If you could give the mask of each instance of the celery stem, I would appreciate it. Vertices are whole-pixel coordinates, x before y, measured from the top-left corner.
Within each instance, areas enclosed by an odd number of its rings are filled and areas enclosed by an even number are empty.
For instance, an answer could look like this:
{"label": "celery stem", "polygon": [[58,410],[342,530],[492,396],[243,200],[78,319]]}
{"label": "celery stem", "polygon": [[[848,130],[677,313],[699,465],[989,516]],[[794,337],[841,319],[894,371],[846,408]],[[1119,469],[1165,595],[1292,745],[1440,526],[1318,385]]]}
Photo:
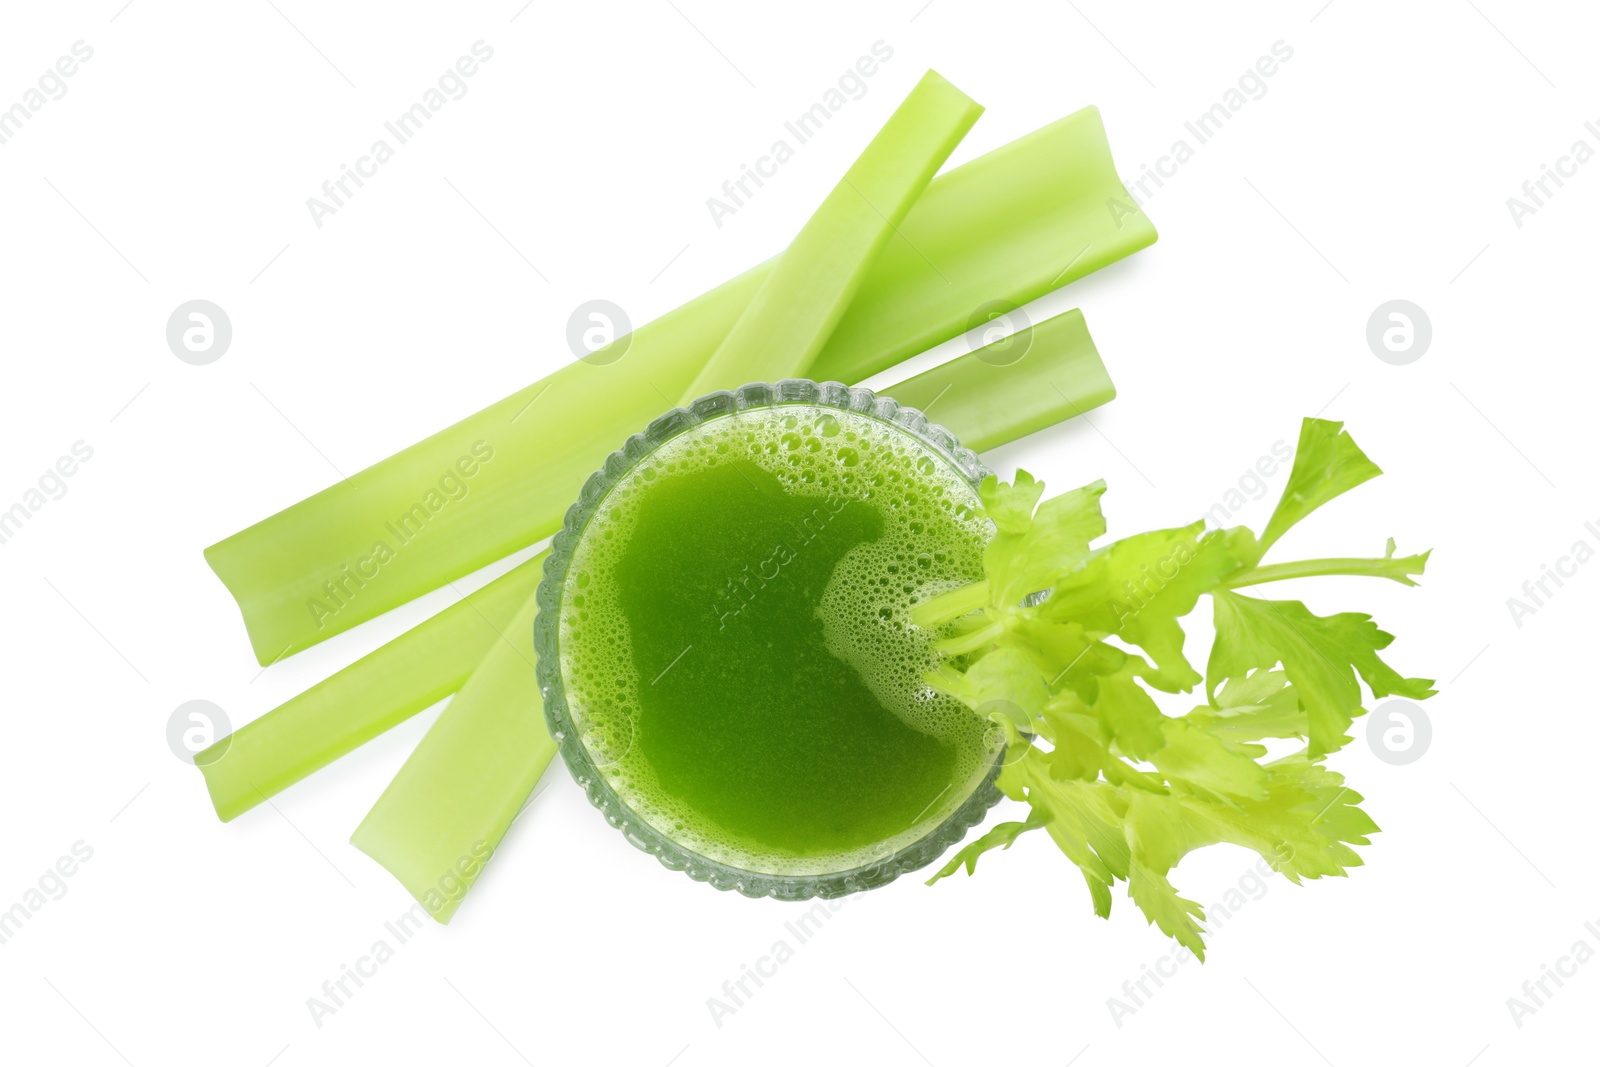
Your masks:
{"label": "celery stem", "polygon": [[[1322,558],[1260,566],[1244,572],[1222,583],[1220,589],[1237,589],[1268,582],[1315,576],[1330,576],[1337,575],[1387,578],[1408,586],[1417,585],[1408,576],[1407,571],[1395,565],[1404,561],[1387,558]],[[1410,573],[1420,573],[1420,568]]]}
{"label": "celery stem", "polygon": [[913,609],[912,620],[917,626],[936,627],[986,606],[989,602],[990,590],[987,580],[982,580],[939,595]]}

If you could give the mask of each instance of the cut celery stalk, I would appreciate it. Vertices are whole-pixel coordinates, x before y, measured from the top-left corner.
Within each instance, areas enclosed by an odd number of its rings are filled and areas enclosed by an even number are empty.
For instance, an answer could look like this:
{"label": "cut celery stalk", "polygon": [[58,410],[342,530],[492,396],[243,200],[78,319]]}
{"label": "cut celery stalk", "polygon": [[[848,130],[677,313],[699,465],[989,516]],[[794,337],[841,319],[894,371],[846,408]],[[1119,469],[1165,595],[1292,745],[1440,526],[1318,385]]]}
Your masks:
{"label": "cut celery stalk", "polygon": [[[352,843],[386,867],[437,921],[449,922],[557,750],[544,725],[531,635],[538,604],[531,596],[512,622],[514,633],[493,647],[351,836]],[[686,394],[684,405],[705,393],[765,378],[784,379],[810,364],[860,284],[865,269],[981,110],[935,72],[929,71],[780,258]]]}
{"label": "cut celery stalk", "polygon": [[458,691],[511,623],[518,609],[533,596],[541,576],[539,557],[520,565],[359,660],[207,748],[195,757],[218,815],[224,822],[232,819],[402,721]]}
{"label": "cut celery stalk", "polygon": [[1081,311],[1073,309],[996,341],[982,349],[883,390],[900,403],[919,409],[954,432],[963,445],[980,453],[1065,420],[1114,399],[1116,390],[1093,344]]}
{"label": "cut celery stalk", "polygon": [[[227,822],[392,726],[457,691],[501,636],[508,633],[514,613],[535,592],[539,579],[539,557],[525,563],[218,742],[197,757],[218,815]],[[1024,357],[1016,357],[1020,334],[990,346],[986,353],[970,353],[888,388],[885,393],[924,411],[978,451],[994,448],[1109,401],[1116,394],[1079,311],[1071,310],[1033,328]]]}
{"label": "cut celery stalk", "polygon": [[[693,380],[773,268],[768,262],[646,325],[585,361],[579,361],[345,480],[209,547],[205,557],[239,603],[255,655],[263,665],[337,634],[552,534],[585,478],[623,438],[661,412]],[[1153,243],[1156,231],[1128,197],[1117,177],[1097,110],[1086,108],[934,179],[872,265],[860,289],[807,374],[819,380],[859,381],[963,332],[988,301],[1022,304]],[[438,491],[447,476],[467,486],[463,500]],[[483,463],[472,452],[479,442],[493,457]],[[391,523],[411,531],[404,542],[390,532]],[[379,564],[374,549],[381,542],[387,551]]]}
{"label": "cut celery stalk", "polygon": [[526,801],[557,749],[546,729],[536,677],[532,634],[538,601],[531,595],[517,613],[503,639],[495,643],[462,689],[441,714],[353,834],[350,841],[390,871],[439,923],[447,923]]}
{"label": "cut celery stalk", "polygon": [[[437,921],[447,924],[553,757],[555,745],[546,732],[535,674],[532,630],[536,604],[531,599],[456,698],[448,705],[352,836],[352,843],[388,869]],[[1055,418],[1069,417],[1112,398],[1114,391],[1079,312],[1071,311],[1035,327],[1025,356],[1013,363],[1015,339],[1002,339],[884,391],[905,404],[910,396],[935,398],[940,414],[933,417],[961,440],[968,434],[995,447],[1031,433]]]}
{"label": "cut celery stalk", "polygon": [[794,377],[808,370],[863,282],[869,267],[953,150],[983,112],[981,107],[931,69],[925,74],[778,259],[733,328],[682,395],[681,405],[719,389],[735,389],[749,382]]}

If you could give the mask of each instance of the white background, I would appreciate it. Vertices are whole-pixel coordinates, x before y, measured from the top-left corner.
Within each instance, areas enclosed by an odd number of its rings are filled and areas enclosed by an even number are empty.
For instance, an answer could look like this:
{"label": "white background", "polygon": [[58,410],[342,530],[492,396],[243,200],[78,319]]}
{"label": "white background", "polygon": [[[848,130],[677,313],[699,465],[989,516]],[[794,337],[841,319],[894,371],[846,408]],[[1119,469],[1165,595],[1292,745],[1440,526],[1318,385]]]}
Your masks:
{"label": "white background", "polygon": [[[1586,565],[1518,627],[1506,599],[1593,532],[1594,244],[1600,162],[1589,164],[1517,228],[1505,202],[1599,120],[1592,8],[1494,1],[1075,4],[953,0],[775,5],[699,0],[435,5],[102,0],[74,5],[6,4],[0,16],[0,107],[16,102],[79,39],[95,54],[0,152],[1,509],[81,439],[95,454],[0,552],[6,735],[0,754],[0,910],[18,901],[80,839],[94,854],[0,951],[0,1057],[10,1062],[174,1064],[811,1062],[1505,1064],[1592,1059],[1600,961],[1585,965],[1518,1028],[1505,1002],[1597,926],[1592,669],[1600,564]],[[1362,736],[1335,758],[1383,829],[1352,878],[1296,888],[1279,879],[1212,935],[1205,967],[1190,963],[1117,1025],[1107,1001],[1172,950],[1120,893],[1110,922],[1094,918],[1080,877],[1041,834],[932,889],[911,877],[851,901],[720,1028],[706,1001],[783,937],[794,908],[717,893],[658,867],[603,824],[558,764],[452,926],[424,929],[319,1028],[306,1001],[369,949],[412,901],[346,838],[436,713],[422,715],[229,826],[216,822],[198,775],[169,752],[162,732],[177,704],[203,697],[245,723],[444,605],[437,594],[263,672],[200,549],[565,363],[565,320],[579,302],[604,296],[642,323],[781,248],[925,67],[934,66],[990,109],[955,155],[959,163],[1091,102],[1101,107],[1122,174],[1134,179],[1280,39],[1294,58],[1147,203],[1160,243],[1050,301],[1082,308],[1121,393],[1112,406],[988,457],[1005,474],[1022,463],[1060,490],[1103,474],[1114,535],[1196,518],[1310,414],[1342,420],[1387,473],[1294,531],[1284,550],[1313,555],[1437,549],[1423,589],[1332,581],[1305,592],[1316,610],[1369,610],[1398,637],[1391,660],[1405,673],[1439,677],[1431,749],[1409,767],[1381,763]],[[868,88],[719,230],[704,203],[880,39],[895,50]],[[427,128],[319,230],[304,204],[480,38],[495,55]],[[232,317],[233,346],[210,367],[180,363],[163,338],[171,310],[194,297],[217,301]],[[1415,300],[1433,320],[1432,348],[1409,367],[1380,363],[1364,341],[1368,315],[1391,298]],[[1254,858],[1220,846],[1189,858],[1174,876],[1187,897],[1217,902]],[[1260,528],[1283,474],[1237,518]]]}

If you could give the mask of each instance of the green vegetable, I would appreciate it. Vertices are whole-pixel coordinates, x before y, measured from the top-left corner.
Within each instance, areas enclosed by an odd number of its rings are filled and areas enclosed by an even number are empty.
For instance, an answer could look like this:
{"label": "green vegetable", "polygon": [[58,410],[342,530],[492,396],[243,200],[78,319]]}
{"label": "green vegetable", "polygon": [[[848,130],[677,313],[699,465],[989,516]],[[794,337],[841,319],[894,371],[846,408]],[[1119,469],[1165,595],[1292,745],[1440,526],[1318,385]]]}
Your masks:
{"label": "green vegetable", "polygon": [[[603,350],[206,549],[207,560],[239,602],[256,657],[263,665],[339,633],[552,534],[585,478],[623,438],[662,412],[695,378],[773,269],[769,262],[654,321]],[[1154,228],[1130,202],[1114,169],[1098,112],[1089,107],[936,178],[880,253],[807,374],[819,380],[859,381],[965,331],[988,302],[1025,303],[1154,242]]]}
{"label": "green vegetable", "polygon": [[457,695],[441,714],[350,838],[353,844],[386,867],[438,922],[447,923],[478,876],[554,755],[557,747],[546,731],[536,679],[532,632],[538,602],[530,597]]}
{"label": "green vegetable", "polygon": [[916,408],[953,431],[964,446],[980,453],[1058,423],[1113,400],[1116,390],[1088,333],[1081,311],[1074,309],[997,340],[980,349],[884,390],[900,403]]}
{"label": "green vegetable", "polygon": [[682,395],[681,405],[720,389],[733,389],[752,381],[774,380],[801,375],[809,368],[863,282],[870,266],[952,151],[981,114],[983,109],[934,71],[927,72],[779,258],[732,329]]}
{"label": "green vegetable", "polygon": [[[1168,876],[1185,853],[1224,841],[1251,848],[1290,880],[1342,875],[1362,862],[1354,849],[1378,829],[1325,758],[1349,740],[1346,730],[1361,713],[1361,681],[1374,698],[1433,696],[1430,680],[1402,677],[1377,655],[1394,640],[1363,614],[1314,615],[1303,603],[1246,596],[1239,589],[1282,578],[1361,574],[1412,584],[1428,554],[1396,559],[1392,539],[1384,558],[1311,560],[1261,566],[1261,558],[1285,531],[1324,504],[1380,473],[1336,422],[1306,419],[1285,493],[1260,540],[1246,528],[1207,532],[1202,523],[1145,533],[1091,548],[1104,531],[1100,482],[1038,504],[1044,486],[1021,471],[1011,486],[987,481],[982,496],[998,531],[985,556],[986,580],[922,604],[914,616],[924,626],[959,621],[957,634],[944,642],[948,662],[931,682],[1004,726],[1012,740],[998,784],[1009,796],[1030,806],[1027,821],[1005,823],[959,851],[932,882],[963,868],[972,873],[981,854],[1041,827],[1083,873],[1097,915],[1109,916],[1112,886],[1121,881],[1149,920],[1203,959],[1203,909],[1178,895]],[[1204,594],[1213,600],[1215,637],[1204,681],[1207,702],[1181,716],[1164,715],[1152,694],[1186,692],[1203,680],[1185,658],[1181,623]],[[1294,739],[1306,744],[1290,755],[1268,761],[1263,739]]]}
{"label": "green vegetable", "polygon": [[[545,732],[531,646],[533,606],[530,602],[454,701],[448,705],[359,828],[351,841],[387,868],[441,923],[448,921],[549,762],[553,748]],[[1035,430],[1045,413],[1034,400],[1044,395],[1056,398],[1056,410],[1062,418],[1111,399],[1112,389],[1078,312],[1070,312],[1037,327],[1031,346],[1020,363],[995,366],[994,344],[966,354],[888,390],[892,394],[949,396],[939,415],[944,425],[959,437],[969,430],[980,431],[995,446]]]}
{"label": "green vegetable", "polygon": [[[197,757],[217,813],[227,822],[405,719],[458,691],[489,650],[507,633],[517,610],[532,596],[540,580],[542,553],[208,748]],[[1032,328],[1030,339],[1015,335],[931,369],[887,390],[903,403],[924,409],[960,439],[981,449],[994,448],[1109,401],[1116,394],[1078,310],[1071,310]],[[996,350],[1029,339],[1025,358],[1003,363]],[[1006,348],[1005,360],[1014,358],[1014,349]]]}
{"label": "green vegetable", "polygon": [[214,743],[196,756],[216,811],[224,822],[232,819],[402,721],[458,691],[509,625],[518,609],[532,597],[540,579],[541,556],[524,563],[282,705]]}

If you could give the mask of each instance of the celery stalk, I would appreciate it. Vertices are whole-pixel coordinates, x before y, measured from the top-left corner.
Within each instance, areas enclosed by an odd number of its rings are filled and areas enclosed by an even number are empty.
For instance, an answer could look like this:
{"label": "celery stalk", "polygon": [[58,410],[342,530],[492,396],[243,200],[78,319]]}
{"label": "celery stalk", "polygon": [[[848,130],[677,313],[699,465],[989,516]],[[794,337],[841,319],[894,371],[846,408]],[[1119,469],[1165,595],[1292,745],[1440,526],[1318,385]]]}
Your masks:
{"label": "celery stalk", "polygon": [[511,623],[518,609],[533,596],[541,576],[541,556],[524,563],[316,685],[222,739],[197,755],[213,805],[223,822],[232,819],[402,721],[458,691]]}
{"label": "celery stalk", "polygon": [[[658,414],[691,383],[774,267],[768,262],[616,341],[621,359],[579,362],[208,548],[205,557],[239,603],[256,657],[264,664],[334,635],[552,534],[585,478],[624,437]],[[986,301],[1024,303],[1154,242],[1155,230],[1131,202],[1116,175],[1098,112],[1088,107],[934,179],[872,265],[856,296],[807,373],[812,378],[856,382],[964,331]],[[444,480],[466,486],[462,500],[440,490]]]}
{"label": "celery stalk", "polygon": [[[449,921],[550,761],[556,748],[546,732],[535,674],[532,628],[536,605],[531,599],[456,698],[448,705],[352,836],[352,843],[384,866],[441,924]],[[1025,357],[1007,365],[1015,349],[997,350],[1015,340],[1002,340],[928,371],[886,391],[904,404],[903,396],[929,396],[942,402],[937,420],[960,439],[969,433],[995,447],[1039,429],[1048,411],[1064,418],[1110,399],[1115,394],[1079,313],[1073,310],[1035,327]]]}
{"label": "celery stalk", "polygon": [[495,643],[462,689],[441,714],[353,834],[350,842],[389,870],[438,922],[447,924],[557,751],[546,729],[536,677],[532,634],[538,601],[530,595],[501,641]]}
{"label": "celery stalk", "polygon": [[[458,691],[480,661],[511,628],[512,617],[538,586],[541,554],[218,742],[197,757],[218,815],[227,822],[413,714]],[[1017,337],[991,345],[986,353],[969,353],[884,390],[901,402],[920,409],[979,451],[993,448],[1111,400],[1115,392],[1079,311],[1072,310],[1035,327],[1022,360],[1011,364]]]}
{"label": "celery stalk", "polygon": [[1082,313],[1075,308],[996,342],[992,345],[883,390],[899,402],[918,409],[956,434],[962,444],[979,453],[1053,425],[1114,399],[1115,388],[1091,340]]}
{"label": "celery stalk", "polygon": [[981,107],[931,69],[925,74],[778,259],[736,324],[683,394],[682,405],[719,389],[735,389],[751,381],[780,379],[800,375],[809,368],[863,282],[871,264],[951,153],[982,113]]}

